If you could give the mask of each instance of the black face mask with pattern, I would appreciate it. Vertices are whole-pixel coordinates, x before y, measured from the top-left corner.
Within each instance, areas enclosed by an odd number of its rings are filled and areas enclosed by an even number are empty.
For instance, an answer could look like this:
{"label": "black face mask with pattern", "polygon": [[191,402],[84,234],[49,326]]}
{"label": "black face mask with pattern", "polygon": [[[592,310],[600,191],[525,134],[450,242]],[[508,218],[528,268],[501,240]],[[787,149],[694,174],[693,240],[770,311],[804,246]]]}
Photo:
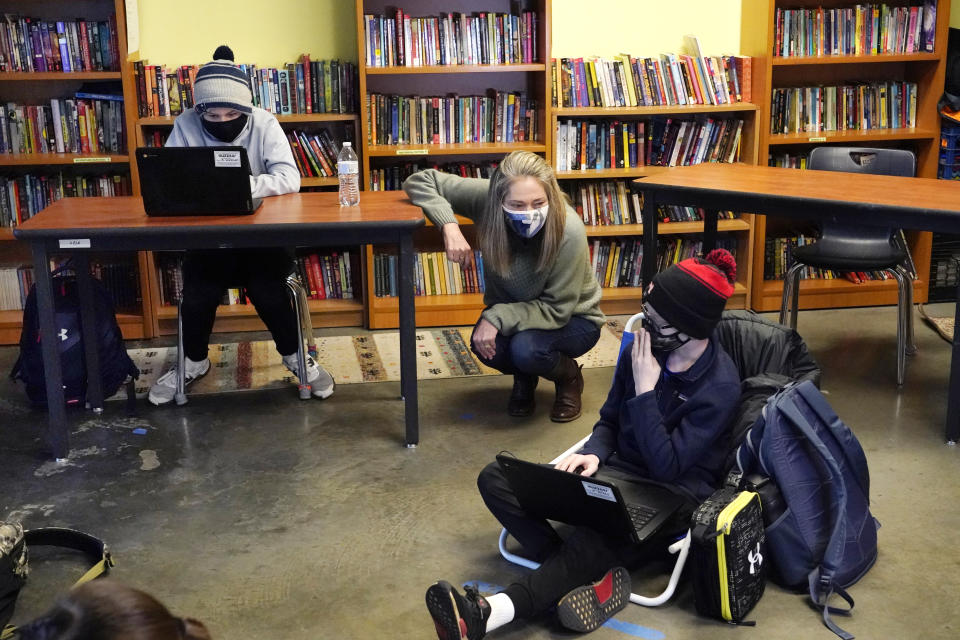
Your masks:
{"label": "black face mask with pattern", "polygon": [[645,316],[642,322],[643,328],[648,332],[650,339],[651,352],[658,361],[664,361],[669,354],[690,341],[691,337],[678,331],[671,334],[665,335],[660,332],[660,329],[667,328],[674,328],[669,323],[659,328],[648,319],[649,312],[644,305]]}
{"label": "black face mask with pattern", "polygon": [[235,140],[240,134],[246,125],[248,117],[245,113],[231,120],[221,121],[210,121],[204,118],[201,118],[202,125],[206,132],[215,138],[225,143],[229,143]]}

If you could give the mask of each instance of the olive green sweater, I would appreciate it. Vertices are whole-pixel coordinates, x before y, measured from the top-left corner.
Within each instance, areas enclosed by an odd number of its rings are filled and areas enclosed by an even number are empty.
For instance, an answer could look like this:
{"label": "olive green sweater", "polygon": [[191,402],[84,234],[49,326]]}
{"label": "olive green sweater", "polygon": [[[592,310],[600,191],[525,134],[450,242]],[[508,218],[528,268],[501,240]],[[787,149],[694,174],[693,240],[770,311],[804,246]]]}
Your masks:
{"label": "olive green sweater", "polygon": [[[513,243],[511,265],[506,273],[496,273],[486,265],[484,270],[485,284],[484,303],[488,308],[481,314],[505,336],[529,329],[553,330],[564,327],[573,315],[581,316],[601,326],[605,319],[598,306],[602,291],[591,271],[588,246],[584,226],[574,210],[568,206],[563,237],[555,261],[545,272],[537,272],[536,267],[539,255],[540,242],[519,240]],[[489,181],[485,179],[464,178],[430,169],[414,174],[404,182],[403,188],[414,203],[422,208],[427,218],[437,226],[456,221],[453,212],[477,222],[486,214],[486,204]]]}

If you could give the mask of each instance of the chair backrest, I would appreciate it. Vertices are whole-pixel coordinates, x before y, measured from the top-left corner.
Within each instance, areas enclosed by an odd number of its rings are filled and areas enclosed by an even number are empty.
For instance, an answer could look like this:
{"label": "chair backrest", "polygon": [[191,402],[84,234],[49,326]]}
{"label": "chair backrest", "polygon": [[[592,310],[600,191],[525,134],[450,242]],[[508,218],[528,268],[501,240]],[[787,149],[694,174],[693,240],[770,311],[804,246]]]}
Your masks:
{"label": "chair backrest", "polygon": [[[911,151],[900,149],[857,147],[825,146],[813,148],[807,166],[810,170],[819,170],[910,177],[915,176],[916,164],[915,155]],[[830,221],[822,218],[819,224],[822,238],[851,236],[854,229],[856,236],[863,240],[889,241],[895,229],[874,226]]]}

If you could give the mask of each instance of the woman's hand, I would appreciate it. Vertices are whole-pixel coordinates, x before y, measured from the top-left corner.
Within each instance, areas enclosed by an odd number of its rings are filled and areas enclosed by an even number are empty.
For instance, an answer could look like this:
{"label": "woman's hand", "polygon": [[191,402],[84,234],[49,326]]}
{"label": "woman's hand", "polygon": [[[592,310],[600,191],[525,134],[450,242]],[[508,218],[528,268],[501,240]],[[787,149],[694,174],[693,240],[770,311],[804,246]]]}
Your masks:
{"label": "woman's hand", "polygon": [[591,476],[598,470],[600,462],[598,456],[591,454],[577,454],[575,453],[568,456],[555,465],[555,469],[574,473],[578,473],[578,469],[582,469],[579,474],[583,476]]}
{"label": "woman's hand", "polygon": [[462,233],[458,223],[454,222],[444,224],[441,229],[445,248],[446,256],[450,261],[457,262],[463,267],[468,266],[472,253],[472,249]]}
{"label": "woman's hand", "polygon": [[491,360],[496,354],[496,345],[495,340],[498,334],[497,327],[484,318],[481,318],[477,324],[472,337],[473,346],[480,356],[487,360]]}
{"label": "woman's hand", "polygon": [[660,377],[661,369],[660,364],[652,354],[651,349],[651,340],[649,334],[645,329],[641,328],[635,334],[631,352],[632,370],[635,383],[635,393],[639,395],[653,390]]}

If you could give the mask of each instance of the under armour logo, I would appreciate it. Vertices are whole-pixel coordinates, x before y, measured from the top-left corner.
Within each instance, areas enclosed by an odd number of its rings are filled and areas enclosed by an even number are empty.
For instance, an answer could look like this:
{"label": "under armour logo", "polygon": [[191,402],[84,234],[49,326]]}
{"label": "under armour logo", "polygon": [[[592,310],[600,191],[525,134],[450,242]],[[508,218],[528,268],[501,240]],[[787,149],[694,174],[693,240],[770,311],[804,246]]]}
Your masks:
{"label": "under armour logo", "polygon": [[62,342],[63,341],[67,341],[68,337],[68,332],[66,328],[61,328],[58,335]]}
{"label": "under armour logo", "polygon": [[760,549],[760,544],[758,541],[755,551],[750,551],[747,556],[750,563],[750,574],[754,575],[759,572],[759,569],[763,562],[763,556]]}

